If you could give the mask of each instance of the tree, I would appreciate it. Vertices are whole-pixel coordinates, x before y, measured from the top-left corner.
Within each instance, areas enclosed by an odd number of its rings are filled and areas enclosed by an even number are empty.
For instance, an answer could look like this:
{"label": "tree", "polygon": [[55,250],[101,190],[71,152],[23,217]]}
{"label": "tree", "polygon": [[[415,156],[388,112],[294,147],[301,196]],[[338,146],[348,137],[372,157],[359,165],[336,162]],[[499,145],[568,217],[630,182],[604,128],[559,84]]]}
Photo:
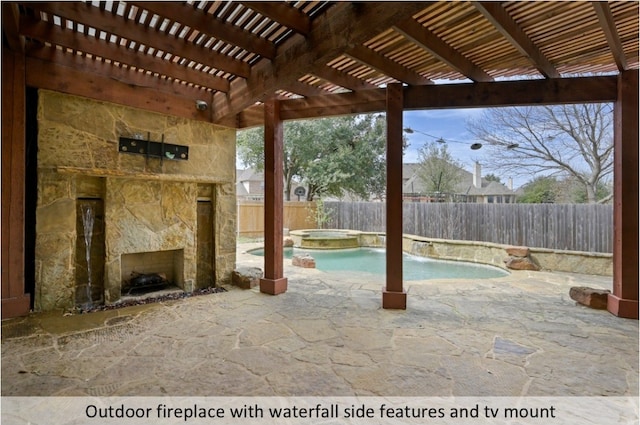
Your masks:
{"label": "tree", "polygon": [[492,159],[489,168],[518,175],[550,175],[573,178],[584,187],[588,203],[598,202],[598,186],[607,179],[613,170],[612,104],[581,104],[573,105],[497,108],[486,110],[480,119],[468,123],[468,130],[478,139],[486,143]]}
{"label": "tree", "polygon": [[[370,196],[383,196],[385,177],[385,122],[377,115],[362,115],[345,117],[286,122],[284,126],[284,159],[283,168],[285,184],[285,199],[290,200],[291,188],[294,178],[302,181],[308,186],[307,200],[312,200],[319,195],[328,195],[341,196],[346,192],[368,200]],[[239,132],[238,137],[238,153],[243,164],[260,170],[264,169],[264,140],[262,128]]]}
{"label": "tree", "polygon": [[555,177],[545,176],[540,176],[522,186],[522,195],[518,196],[517,201],[519,203],[555,203],[558,195],[558,183]]}
{"label": "tree", "polygon": [[457,184],[461,181],[463,165],[454,159],[449,152],[446,144],[440,144],[436,142],[426,144],[418,150],[419,160],[419,167],[416,173],[420,179],[424,182],[428,192],[447,193],[454,192]]}
{"label": "tree", "polygon": [[501,178],[498,176],[492,173],[485,175],[484,178],[487,181],[494,181],[500,183],[501,183]]}

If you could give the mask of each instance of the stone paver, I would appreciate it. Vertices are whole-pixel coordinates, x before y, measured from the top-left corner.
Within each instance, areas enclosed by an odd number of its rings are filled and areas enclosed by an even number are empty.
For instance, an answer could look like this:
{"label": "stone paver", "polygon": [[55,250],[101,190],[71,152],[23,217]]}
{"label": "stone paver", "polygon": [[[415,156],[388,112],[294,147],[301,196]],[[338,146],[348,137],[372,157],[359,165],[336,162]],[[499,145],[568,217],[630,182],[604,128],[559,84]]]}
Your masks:
{"label": "stone paver", "polygon": [[[290,281],[287,293],[277,296],[262,295],[257,288],[245,290],[230,286],[226,292],[142,306],[67,317],[52,312],[2,322],[2,395],[177,396],[352,396],[522,396],[638,396],[638,321],[617,318],[605,311],[595,310],[577,304],[568,296],[571,286],[610,287],[611,278],[542,272],[518,271],[500,279],[408,282],[408,309],[400,312],[380,308],[383,280],[351,274],[347,277],[285,265],[285,272]],[[262,259],[238,252],[238,264],[260,267]]]}

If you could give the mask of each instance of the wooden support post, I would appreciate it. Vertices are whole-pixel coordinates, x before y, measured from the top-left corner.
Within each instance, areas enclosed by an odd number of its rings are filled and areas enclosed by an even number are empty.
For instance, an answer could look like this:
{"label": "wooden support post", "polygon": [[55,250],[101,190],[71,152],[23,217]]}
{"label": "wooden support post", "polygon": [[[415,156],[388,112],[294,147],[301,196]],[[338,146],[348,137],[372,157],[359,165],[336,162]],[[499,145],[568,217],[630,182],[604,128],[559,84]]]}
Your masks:
{"label": "wooden support post", "polygon": [[638,260],[639,256],[638,243],[638,211],[639,191],[638,176],[639,112],[638,108],[639,70],[624,71],[618,78],[618,96],[614,110],[614,247],[613,294],[609,294],[607,309],[613,314],[620,317],[638,319]]}
{"label": "wooden support post", "polygon": [[26,315],[30,310],[30,295],[25,293],[25,279],[24,275],[25,259],[25,166],[25,116],[26,110],[25,59],[23,54],[3,50],[2,59],[2,315],[2,319]]}
{"label": "wooden support post", "polygon": [[280,104],[278,100],[272,99],[265,102],[265,162],[264,167],[265,189],[264,201],[265,245],[265,275],[260,281],[260,292],[275,295],[286,292],[287,288],[287,279],[283,277],[283,208],[284,204],[283,195],[283,162],[284,146],[283,125],[280,115]]}
{"label": "wooden support post", "polygon": [[386,287],[383,292],[382,299],[382,306],[386,309],[406,309],[406,293],[403,289],[402,241],[403,225],[402,182],[403,140],[403,87],[401,83],[387,85],[386,115],[387,123],[387,171],[386,194]]}

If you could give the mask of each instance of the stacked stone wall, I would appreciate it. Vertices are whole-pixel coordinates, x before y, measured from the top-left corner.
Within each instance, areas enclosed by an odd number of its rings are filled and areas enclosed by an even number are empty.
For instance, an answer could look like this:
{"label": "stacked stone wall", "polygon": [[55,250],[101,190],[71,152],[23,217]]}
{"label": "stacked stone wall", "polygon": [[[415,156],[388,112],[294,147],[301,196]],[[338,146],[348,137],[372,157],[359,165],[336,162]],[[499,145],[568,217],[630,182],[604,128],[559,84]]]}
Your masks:
{"label": "stacked stone wall", "polygon": [[[36,239],[36,310],[71,309],[74,303],[75,245],[82,232],[76,225],[76,203],[84,194],[86,182],[100,180],[105,191],[90,195],[100,197],[105,203],[105,302],[115,302],[119,298],[120,276],[120,256],[125,253],[182,249],[184,254],[183,282],[193,282],[196,277],[197,214],[198,188],[204,184],[212,187],[215,277],[216,284],[229,283],[235,264],[236,211],[235,182],[235,130],[206,123],[168,116],[40,89],[38,113],[38,197]],[[119,137],[141,137],[189,147],[189,159],[185,161],[166,160],[120,152],[118,147]]]}

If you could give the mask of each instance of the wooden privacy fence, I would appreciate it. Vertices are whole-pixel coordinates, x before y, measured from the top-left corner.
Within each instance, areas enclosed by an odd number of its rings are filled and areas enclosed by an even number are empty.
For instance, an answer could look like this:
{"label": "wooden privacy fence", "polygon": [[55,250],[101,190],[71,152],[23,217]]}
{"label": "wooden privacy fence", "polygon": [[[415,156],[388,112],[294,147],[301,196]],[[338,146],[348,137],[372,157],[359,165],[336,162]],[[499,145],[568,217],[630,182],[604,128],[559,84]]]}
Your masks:
{"label": "wooden privacy fence", "polygon": [[[238,204],[238,233],[240,236],[253,237],[262,237],[264,233],[264,203],[260,201],[240,201]],[[315,212],[315,202],[285,202],[283,209],[283,227],[292,230],[318,227],[313,219]]]}
{"label": "wooden privacy fence", "polygon": [[[564,250],[611,253],[613,248],[613,207],[609,205],[587,204],[486,204],[464,203],[403,203],[403,232],[410,234],[434,238],[482,241],[506,244]],[[352,203],[336,202],[326,202],[325,207],[330,213],[331,219],[325,227],[366,231],[385,232],[385,203],[359,202]]]}

